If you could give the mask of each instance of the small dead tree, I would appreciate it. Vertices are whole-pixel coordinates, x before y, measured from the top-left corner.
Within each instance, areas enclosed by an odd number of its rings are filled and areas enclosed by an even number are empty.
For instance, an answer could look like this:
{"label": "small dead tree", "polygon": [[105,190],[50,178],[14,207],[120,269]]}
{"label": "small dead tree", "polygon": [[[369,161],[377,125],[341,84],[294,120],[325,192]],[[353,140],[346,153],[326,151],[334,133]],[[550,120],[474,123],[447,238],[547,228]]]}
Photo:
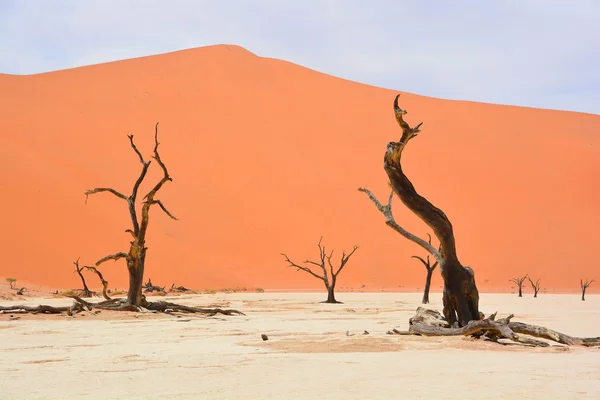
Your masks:
{"label": "small dead tree", "polygon": [[93,293],[94,292],[90,291],[86,283],[85,278],[82,273],[84,267],[80,267],[79,264],[79,257],[77,260],[73,262],[76,268],[75,272],[78,274],[82,282],[83,286],[83,297],[92,297]]}
{"label": "small dead tree", "polygon": [[[438,264],[437,260],[432,266],[431,264],[429,255],[427,255],[425,260],[419,256],[413,255],[412,258],[418,259],[426,267],[427,273],[422,302],[422,304],[429,304],[429,294],[431,283],[432,276],[434,271]],[[431,235],[428,234],[429,240],[429,244],[431,244]]]}
{"label": "small dead tree", "polygon": [[422,303],[427,305],[429,302],[429,291],[432,275],[435,268],[438,265],[441,258],[441,246],[437,251],[431,244],[431,235],[427,234],[430,240],[426,241],[411,233],[406,230],[396,222],[392,212],[392,202],[394,193],[392,189],[390,193],[387,206],[382,205],[376,197],[370,190],[364,188],[360,188],[357,190],[366,194],[376,207],[384,216],[386,220],[385,223],[391,228],[409,240],[419,245],[431,253],[437,259],[433,266],[430,263],[429,254],[426,261],[417,256],[412,256],[412,258],[417,258],[424,264],[427,269],[426,283]]}
{"label": "small dead tree", "polygon": [[325,248],[322,244],[322,236],[318,243],[320,261],[318,262],[307,260],[303,262],[306,264],[315,266],[321,269],[322,273],[316,273],[308,266],[299,265],[291,261],[287,255],[282,253],[289,267],[297,268],[298,271],[303,271],[308,273],[314,277],[323,281],[328,293],[327,300],[323,303],[342,303],[335,299],[334,291],[338,276],[348,262],[351,257],[359,247],[358,246],[354,246],[352,251],[348,254],[344,251],[341,258],[340,263],[335,272],[332,261],[333,249],[328,255]]}
{"label": "small dead tree", "polygon": [[518,297],[522,297],[522,287],[524,282],[528,277],[528,275],[526,275],[522,277],[514,278],[513,278],[508,281],[515,283],[518,287]]}
{"label": "small dead tree", "polygon": [[590,279],[586,279],[585,283],[582,278],[581,280],[580,278],[580,283],[582,291],[582,301],[585,301],[585,294],[587,289],[594,281],[594,279],[588,280]]}
{"label": "small dead tree", "polygon": [[437,260],[432,266],[430,263],[430,257],[428,254],[425,261],[421,256],[412,256],[412,258],[418,259],[425,267],[427,271],[426,279],[423,296],[422,300],[422,304],[429,304],[429,294],[433,272],[438,264]]}
{"label": "small dead tree", "polygon": [[540,279],[538,279],[534,282],[528,275],[528,279],[534,291],[534,296],[532,297],[536,298],[538,293],[540,289]]}

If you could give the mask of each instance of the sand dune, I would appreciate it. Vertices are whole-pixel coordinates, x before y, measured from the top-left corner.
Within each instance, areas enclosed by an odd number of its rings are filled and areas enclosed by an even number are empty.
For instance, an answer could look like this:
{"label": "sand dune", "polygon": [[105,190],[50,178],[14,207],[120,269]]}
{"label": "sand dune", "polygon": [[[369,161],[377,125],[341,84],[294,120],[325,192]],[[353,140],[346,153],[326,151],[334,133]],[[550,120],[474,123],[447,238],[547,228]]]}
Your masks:
{"label": "sand dune", "polygon": [[[339,251],[355,244],[362,246],[341,277],[339,286],[369,290],[421,288],[425,269],[410,256],[424,253],[384,225],[383,217],[357,188],[368,187],[384,200],[389,192],[381,161],[387,142],[399,138],[391,106],[396,92],[339,79],[282,61],[259,57],[239,47],[222,45],[29,76],[0,75],[0,166],[3,172],[0,188],[4,216],[0,237],[3,252],[0,274],[55,287],[78,286],[71,262],[80,257],[83,264],[127,248],[128,211],[123,201],[109,195],[95,195],[85,204],[84,190],[105,185],[128,193],[141,168],[128,143],[127,134],[133,134],[144,155],[151,155],[154,123],[160,121],[161,154],[175,180],[163,188],[159,196],[180,221],[171,221],[159,209],[152,210],[146,275],[163,286],[175,283],[203,289],[240,286],[279,289],[319,288],[319,281],[285,267],[280,252],[300,261],[317,255],[316,243],[322,234],[326,245]],[[579,278],[598,275],[598,262],[590,256],[600,238],[597,228],[600,224],[600,115],[443,100],[404,93],[401,100],[410,123],[424,122],[422,133],[405,153],[405,168],[419,192],[445,211],[454,224],[460,260],[474,268],[480,290],[509,290],[511,277],[529,272],[549,291],[578,291]],[[429,230],[396,200],[396,220],[423,237]],[[112,287],[126,285],[125,264],[106,264],[103,269]],[[145,190],[158,175],[152,168]],[[442,282],[436,273],[434,289]]]}

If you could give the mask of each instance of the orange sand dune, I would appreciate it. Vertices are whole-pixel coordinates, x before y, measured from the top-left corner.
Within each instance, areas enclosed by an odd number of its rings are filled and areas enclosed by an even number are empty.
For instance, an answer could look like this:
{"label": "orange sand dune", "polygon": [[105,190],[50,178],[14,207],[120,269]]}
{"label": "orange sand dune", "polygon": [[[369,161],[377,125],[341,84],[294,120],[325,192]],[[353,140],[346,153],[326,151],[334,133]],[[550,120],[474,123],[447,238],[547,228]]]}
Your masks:
{"label": "orange sand dune", "polygon": [[[401,136],[393,117],[392,102],[396,92],[339,79],[279,60],[261,58],[237,46],[222,45],[29,76],[0,75],[1,165],[0,197],[4,214],[0,233],[3,253],[0,274],[55,287],[79,286],[72,262],[79,257],[87,265],[107,254],[127,250],[129,221],[125,202],[108,194],[93,195],[85,205],[84,190],[105,185],[127,193],[141,169],[126,136],[132,133],[144,155],[151,155],[154,123],[160,121],[161,154],[175,180],[164,187],[159,196],[180,221],[172,221],[157,208],[152,210],[146,276],[161,285],[179,284],[199,288],[239,287],[274,289],[320,288],[320,282],[285,266],[280,252],[298,261],[317,256],[316,243],[322,234],[326,245],[338,252],[355,244],[362,246],[340,278],[339,287],[370,290],[422,288],[425,269],[411,256],[425,253],[386,226],[384,219],[358,187],[368,187],[384,201],[389,191],[382,161],[386,143]],[[586,114],[436,99],[403,93],[400,104],[408,110],[408,123],[424,122],[420,136],[409,147],[404,156],[405,169],[419,192],[445,211],[454,224],[461,262],[474,268],[480,290],[508,290],[510,278],[528,272],[550,291],[578,291],[579,277],[600,277],[593,251],[600,239],[600,116]],[[396,220],[423,238],[429,229],[395,200]],[[125,264],[119,261],[102,266],[112,288],[127,283]],[[145,191],[159,174],[152,165]],[[438,290],[442,281],[436,273],[433,290]]]}

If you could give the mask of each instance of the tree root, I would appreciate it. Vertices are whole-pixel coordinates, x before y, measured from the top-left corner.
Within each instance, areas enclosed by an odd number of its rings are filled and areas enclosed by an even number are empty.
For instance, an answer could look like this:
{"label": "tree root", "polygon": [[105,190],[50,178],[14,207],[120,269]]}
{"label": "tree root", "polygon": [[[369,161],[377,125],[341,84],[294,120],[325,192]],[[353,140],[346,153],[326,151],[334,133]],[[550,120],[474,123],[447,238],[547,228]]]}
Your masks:
{"label": "tree root", "polygon": [[535,337],[540,338],[570,346],[575,345],[589,347],[600,346],[600,337],[590,338],[582,338],[574,337],[540,326],[526,324],[519,322],[511,322],[512,314],[505,318],[495,320],[497,312],[485,319],[470,321],[466,326],[459,328],[450,328],[448,323],[444,321],[439,312],[419,307],[415,316],[409,320],[409,332],[404,332],[394,329],[387,334],[407,334],[427,336],[472,336],[489,340],[499,343],[498,339],[507,339],[526,345],[540,347],[549,347],[550,343],[532,338]]}

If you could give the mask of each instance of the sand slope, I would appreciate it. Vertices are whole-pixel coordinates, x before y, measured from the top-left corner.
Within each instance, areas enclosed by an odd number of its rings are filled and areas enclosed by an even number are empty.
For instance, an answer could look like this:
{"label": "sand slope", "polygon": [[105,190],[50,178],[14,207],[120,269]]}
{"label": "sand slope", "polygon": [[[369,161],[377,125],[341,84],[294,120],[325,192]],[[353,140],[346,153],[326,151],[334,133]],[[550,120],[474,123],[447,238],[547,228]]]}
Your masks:
{"label": "sand slope", "polygon": [[[71,262],[81,255],[83,264],[127,248],[129,220],[124,202],[107,194],[91,197],[85,206],[85,189],[106,185],[128,193],[141,168],[125,136],[134,133],[139,149],[150,156],[154,124],[160,120],[161,153],[175,179],[160,192],[160,197],[180,221],[172,221],[156,208],[151,215],[147,276],[165,286],[174,282],[201,289],[239,286],[287,289],[320,287],[318,281],[286,268],[279,253],[285,252],[298,261],[315,256],[318,237],[335,250],[362,245],[338,285],[368,289],[421,287],[425,269],[410,255],[424,253],[384,225],[383,217],[357,188],[365,185],[383,199],[389,194],[381,159],[387,142],[400,136],[391,111],[395,92],[343,80],[282,61],[259,57],[239,47],[222,45],[30,76],[0,75],[0,166],[3,171],[0,190],[4,214],[0,234],[3,252],[0,275],[61,287],[78,285]],[[403,93],[402,101],[409,123],[424,121],[423,132],[405,153],[405,169],[420,192],[445,211],[454,224],[460,259],[475,269],[481,290],[508,289],[508,278],[529,272],[549,290],[578,290],[579,278],[598,274],[598,264],[590,256],[600,237],[596,227],[600,224],[600,116],[595,115],[443,100]],[[396,220],[423,237],[428,229],[396,201]],[[112,287],[126,283],[125,266],[121,263],[103,267]],[[438,288],[441,281],[437,273],[433,287]],[[151,168],[150,178],[157,178],[157,169]]]}

